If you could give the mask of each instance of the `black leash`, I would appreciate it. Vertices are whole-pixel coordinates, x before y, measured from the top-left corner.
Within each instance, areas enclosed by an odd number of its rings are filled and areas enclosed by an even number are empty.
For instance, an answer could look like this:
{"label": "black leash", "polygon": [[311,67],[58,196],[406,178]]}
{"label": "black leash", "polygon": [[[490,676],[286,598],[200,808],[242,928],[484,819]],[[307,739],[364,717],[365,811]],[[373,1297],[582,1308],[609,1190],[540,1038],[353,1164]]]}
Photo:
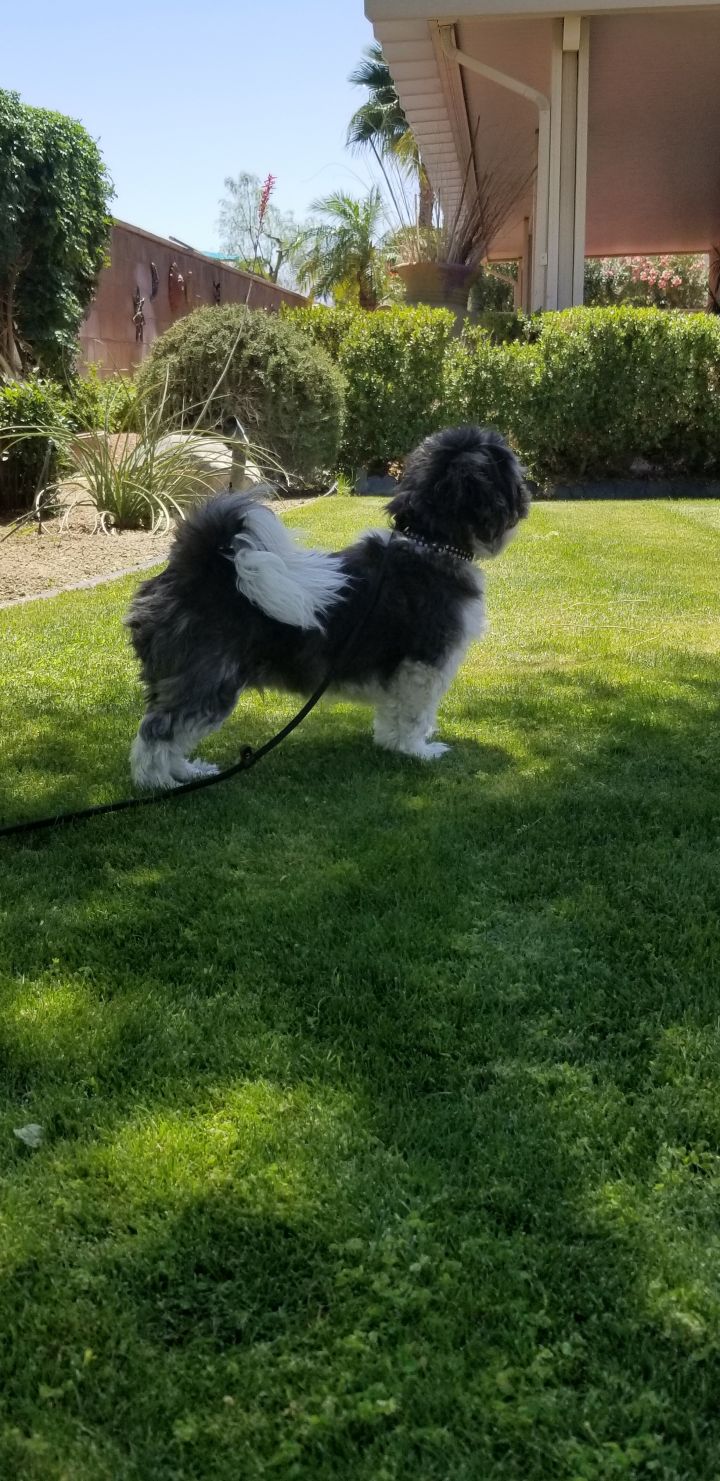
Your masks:
{"label": "black leash", "polygon": [[59,814],[0,826],[0,838],[42,831],[55,827],[64,826],[98,816],[121,812],[179,798],[188,794],[225,782],[234,776],[248,771],[285,740],[302,722],[315,707],[331,685],[343,661],[349,654],[376,607],[382,587],[388,550],[395,532],[392,532],[379,566],[369,601],[358,622],[342,644],[322,681],[301,708],[284,727],[257,749],[246,746],[237,761],[216,774],[197,778],[167,791],[159,791],[145,796],[123,799]]}

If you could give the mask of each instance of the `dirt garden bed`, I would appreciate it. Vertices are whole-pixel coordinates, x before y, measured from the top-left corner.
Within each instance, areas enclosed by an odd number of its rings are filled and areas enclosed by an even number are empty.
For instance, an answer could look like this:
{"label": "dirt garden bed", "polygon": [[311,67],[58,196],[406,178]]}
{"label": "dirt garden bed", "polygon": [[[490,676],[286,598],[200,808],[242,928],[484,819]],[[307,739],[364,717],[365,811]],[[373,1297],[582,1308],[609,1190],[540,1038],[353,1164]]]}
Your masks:
{"label": "dirt garden bed", "polygon": [[92,533],[90,529],[77,527],[62,534],[58,533],[56,520],[47,525],[42,536],[38,536],[34,527],[27,526],[0,544],[0,605],[20,598],[39,595],[48,590],[64,589],[90,579],[105,576],[165,559],[170,540],[143,532],[130,532],[109,536]]}
{"label": "dirt garden bed", "polygon": [[[140,529],[108,533],[99,530],[95,511],[87,502],[86,485],[82,477],[60,483],[58,494],[60,517],[44,521],[41,533],[33,522],[14,530],[12,518],[0,525],[0,608],[30,598],[108,579],[149,567],[166,559],[173,533],[154,534]],[[134,448],[139,440],[137,433],[106,434],[99,431],[78,434],[78,444],[94,438],[106,441],[112,458],[117,461]],[[273,499],[272,508],[279,514],[308,503],[311,499]],[[67,518],[63,518],[63,510],[72,505]]]}
{"label": "dirt garden bed", "polygon": [[[99,579],[108,579],[132,570],[145,568],[166,558],[171,537],[140,531],[127,531],[108,535],[93,531],[93,512],[79,509],[74,512],[70,525],[61,533],[59,520],[47,521],[40,536],[34,525],[27,525],[3,540],[11,526],[0,527],[0,607],[25,598],[65,589]],[[273,501],[273,509],[278,513],[301,506],[310,500],[294,499]]]}

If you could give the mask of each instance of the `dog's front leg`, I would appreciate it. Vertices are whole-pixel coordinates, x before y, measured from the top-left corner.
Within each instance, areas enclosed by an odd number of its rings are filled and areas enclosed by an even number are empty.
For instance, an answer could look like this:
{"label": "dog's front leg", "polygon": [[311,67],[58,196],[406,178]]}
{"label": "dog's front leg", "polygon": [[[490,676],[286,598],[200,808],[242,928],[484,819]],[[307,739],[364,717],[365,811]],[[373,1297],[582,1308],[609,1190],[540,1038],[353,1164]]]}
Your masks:
{"label": "dog's front leg", "polygon": [[419,662],[405,661],[398,669],[377,704],[374,727],[375,742],[381,747],[425,760],[437,759],[449,749],[444,743],[428,741],[435,729],[437,709],[452,676],[445,671]]}

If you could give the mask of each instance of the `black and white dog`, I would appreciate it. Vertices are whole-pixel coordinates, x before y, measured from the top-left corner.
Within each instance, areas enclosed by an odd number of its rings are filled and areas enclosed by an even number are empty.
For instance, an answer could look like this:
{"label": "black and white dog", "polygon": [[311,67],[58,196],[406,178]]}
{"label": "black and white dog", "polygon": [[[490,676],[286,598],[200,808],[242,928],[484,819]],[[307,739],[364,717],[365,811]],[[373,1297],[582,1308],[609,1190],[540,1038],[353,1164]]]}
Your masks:
{"label": "black and white dog", "polygon": [[[131,751],[132,774],[139,787],[167,788],[218,770],[208,763],[186,759],[196,745],[227,718],[244,688],[275,688],[308,697],[335,663],[334,691],[375,706],[374,740],[382,747],[429,761],[448,748],[432,740],[437,708],[470,644],[485,628],[483,572],[474,564],[500,553],[529,509],[529,496],[516,458],[497,433],[466,425],[429,436],[407,460],[404,477],[387,509],[394,530],[373,531],[337,554],[304,549],[271,511],[246,494],[225,493],[212,498],[179,525],[166,570],[141,585],[126,618],[146,686],[147,709]],[[347,648],[347,636],[357,629],[357,638]]]}

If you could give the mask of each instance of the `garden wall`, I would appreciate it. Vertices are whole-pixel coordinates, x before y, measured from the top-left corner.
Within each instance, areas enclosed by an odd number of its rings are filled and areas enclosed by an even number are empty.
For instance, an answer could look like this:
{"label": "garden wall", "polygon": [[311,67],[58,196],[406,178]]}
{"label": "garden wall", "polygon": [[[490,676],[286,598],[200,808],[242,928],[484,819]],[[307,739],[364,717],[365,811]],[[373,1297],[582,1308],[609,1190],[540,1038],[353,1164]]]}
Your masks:
{"label": "garden wall", "polygon": [[[95,363],[103,373],[133,370],[145,358],[154,340],[181,316],[198,307],[220,303],[248,303],[251,308],[279,309],[282,305],[301,306],[306,302],[302,295],[278,287],[254,275],[220,263],[200,253],[122,222],[116,222],[112,228],[109,265],[101,272],[96,295],[80,331],[81,360],[86,364]],[[145,323],[134,321],[139,309]]]}

